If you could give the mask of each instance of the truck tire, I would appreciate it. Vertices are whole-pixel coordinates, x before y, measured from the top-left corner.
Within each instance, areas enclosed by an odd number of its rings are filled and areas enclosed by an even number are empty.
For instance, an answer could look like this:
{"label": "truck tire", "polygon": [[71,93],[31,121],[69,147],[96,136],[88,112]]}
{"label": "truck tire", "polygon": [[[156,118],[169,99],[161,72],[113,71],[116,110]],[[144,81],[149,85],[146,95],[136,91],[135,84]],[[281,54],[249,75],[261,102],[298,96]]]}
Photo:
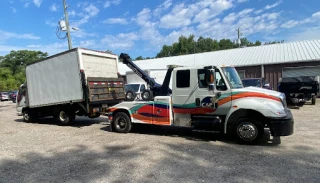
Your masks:
{"label": "truck tire", "polygon": [[62,126],[63,125],[69,125],[73,123],[75,119],[75,114],[66,110],[60,110],[57,115],[56,118]]}
{"label": "truck tire", "polygon": [[244,117],[239,119],[238,120],[233,126],[233,133],[237,141],[241,143],[253,145],[255,144],[259,144],[263,137],[264,133],[264,128],[262,124],[258,121],[254,119],[248,117]]}
{"label": "truck tire", "polygon": [[136,93],[130,90],[126,92],[125,96],[125,100],[127,101],[131,101],[135,100],[136,96]]}
{"label": "truck tire", "polygon": [[316,95],[312,96],[312,105],[315,105],[316,103]]}
{"label": "truck tire", "polygon": [[146,91],[142,92],[141,96],[144,101],[149,101],[153,100],[153,94],[151,90],[144,90]]}
{"label": "truck tire", "polygon": [[22,115],[23,117],[23,121],[25,122],[29,122],[33,121],[33,119],[31,115],[30,115],[28,111],[24,111]]}
{"label": "truck tire", "polygon": [[132,125],[130,117],[126,113],[122,112],[117,112],[119,113],[116,113],[112,121],[112,127],[116,132],[121,133],[127,133],[131,131]]}

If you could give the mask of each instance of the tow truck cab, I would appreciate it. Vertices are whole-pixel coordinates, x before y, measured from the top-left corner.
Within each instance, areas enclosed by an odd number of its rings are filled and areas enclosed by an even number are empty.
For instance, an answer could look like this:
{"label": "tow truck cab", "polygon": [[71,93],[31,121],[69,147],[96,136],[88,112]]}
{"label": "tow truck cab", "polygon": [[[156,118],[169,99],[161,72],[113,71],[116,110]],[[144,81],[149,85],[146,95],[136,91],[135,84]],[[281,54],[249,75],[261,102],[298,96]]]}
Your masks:
{"label": "tow truck cab", "polygon": [[[229,134],[242,142],[254,144],[259,143],[262,138],[265,127],[269,128],[272,136],[287,136],[293,134],[293,127],[294,121],[291,112],[287,107],[286,102],[285,95],[278,92],[256,87],[244,87],[240,78],[234,67],[224,66],[214,66],[202,67],[199,66],[195,67],[177,67],[172,70],[172,93],[165,96],[157,96],[144,100],[126,101],[118,104],[110,108],[109,117],[111,121],[112,127],[115,131],[125,133],[130,131],[132,123],[142,123],[158,125],[193,127],[195,129],[213,131],[219,131],[224,134]],[[143,97],[148,91],[142,94]]]}

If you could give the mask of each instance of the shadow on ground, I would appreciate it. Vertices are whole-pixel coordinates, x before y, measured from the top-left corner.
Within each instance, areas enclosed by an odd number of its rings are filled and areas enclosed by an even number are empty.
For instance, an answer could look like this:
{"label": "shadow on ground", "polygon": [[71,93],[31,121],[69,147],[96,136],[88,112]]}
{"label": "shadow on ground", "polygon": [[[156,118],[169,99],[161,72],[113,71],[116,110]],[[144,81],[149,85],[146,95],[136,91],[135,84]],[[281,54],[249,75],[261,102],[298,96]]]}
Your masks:
{"label": "shadow on ground", "polygon": [[[104,122],[107,120],[104,118],[97,118],[89,119],[91,118],[81,117],[77,116],[75,122],[71,125],[66,125],[68,126],[75,127],[79,127],[90,126],[94,124],[98,124],[102,122]],[[60,125],[58,121],[51,117],[43,118],[38,119],[32,122],[24,122],[22,118],[23,117],[16,119],[13,121],[20,122],[33,124],[37,124],[52,125],[62,126],[64,125]]]}
{"label": "shadow on ground", "polygon": [[[207,142],[214,141],[219,141],[232,144],[240,144],[231,138],[225,135],[222,135],[217,132],[206,132],[200,131],[202,132],[192,130],[191,128],[182,127],[164,126],[156,125],[152,125],[146,124],[148,125],[140,124],[134,124],[130,133],[157,136],[161,136],[180,137],[184,138],[188,140],[197,141],[203,141]],[[281,139],[279,138],[272,138],[270,134],[269,130],[265,129],[264,136],[259,146],[275,146],[281,144]],[[107,122],[106,126],[102,127],[101,130],[107,131],[111,132],[110,124],[108,123]]]}

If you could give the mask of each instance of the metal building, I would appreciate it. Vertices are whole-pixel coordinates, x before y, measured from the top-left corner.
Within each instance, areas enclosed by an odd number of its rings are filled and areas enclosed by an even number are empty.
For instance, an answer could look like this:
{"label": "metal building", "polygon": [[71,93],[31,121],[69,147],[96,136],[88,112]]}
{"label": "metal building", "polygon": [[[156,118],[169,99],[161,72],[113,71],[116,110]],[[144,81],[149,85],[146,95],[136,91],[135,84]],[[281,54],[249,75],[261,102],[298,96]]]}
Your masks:
{"label": "metal building", "polygon": [[[320,40],[307,40],[303,41],[291,42],[251,47],[241,48],[201,53],[169,57],[145,60],[139,61],[135,61],[136,64],[143,69],[165,69],[167,65],[174,64],[185,66],[206,65],[230,65],[235,66],[241,78],[247,78],[264,77],[272,85],[274,89],[277,89],[279,78],[291,76],[320,76]],[[119,64],[119,71],[121,75],[125,75],[125,72],[131,70],[123,64]]]}

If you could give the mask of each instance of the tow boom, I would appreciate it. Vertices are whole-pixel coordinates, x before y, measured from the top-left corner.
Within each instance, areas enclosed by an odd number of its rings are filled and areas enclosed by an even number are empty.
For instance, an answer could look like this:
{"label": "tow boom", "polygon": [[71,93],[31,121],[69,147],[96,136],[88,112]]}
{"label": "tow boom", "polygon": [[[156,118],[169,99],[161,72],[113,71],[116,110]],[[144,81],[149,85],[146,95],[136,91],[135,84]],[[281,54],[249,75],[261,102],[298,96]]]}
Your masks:
{"label": "tow boom", "polygon": [[171,77],[171,73],[173,69],[168,69],[167,73],[166,74],[165,79],[162,85],[158,83],[152,78],[144,71],[138,67],[135,63],[132,62],[132,60],[128,54],[122,53],[121,53],[119,59],[125,64],[134,72],[141,78],[150,86],[150,90],[153,92],[154,96],[165,96],[172,93],[172,91],[169,87],[170,77]]}

